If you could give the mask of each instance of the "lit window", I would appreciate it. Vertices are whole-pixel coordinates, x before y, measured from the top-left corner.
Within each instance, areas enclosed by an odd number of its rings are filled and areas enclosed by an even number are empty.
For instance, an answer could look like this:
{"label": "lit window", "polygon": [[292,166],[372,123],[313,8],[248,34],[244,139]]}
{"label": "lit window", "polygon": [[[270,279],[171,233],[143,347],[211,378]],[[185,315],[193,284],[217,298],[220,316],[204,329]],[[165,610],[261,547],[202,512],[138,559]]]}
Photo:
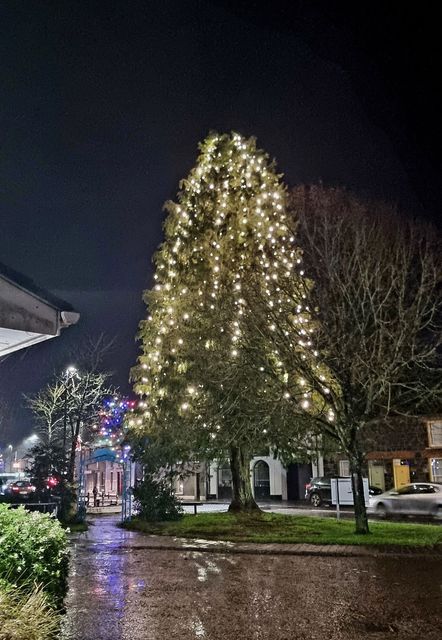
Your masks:
{"label": "lit window", "polygon": [[432,481],[435,482],[442,483],[442,458],[435,458],[430,460]]}
{"label": "lit window", "polygon": [[442,447],[442,422],[432,422],[428,424],[428,429],[429,447]]}

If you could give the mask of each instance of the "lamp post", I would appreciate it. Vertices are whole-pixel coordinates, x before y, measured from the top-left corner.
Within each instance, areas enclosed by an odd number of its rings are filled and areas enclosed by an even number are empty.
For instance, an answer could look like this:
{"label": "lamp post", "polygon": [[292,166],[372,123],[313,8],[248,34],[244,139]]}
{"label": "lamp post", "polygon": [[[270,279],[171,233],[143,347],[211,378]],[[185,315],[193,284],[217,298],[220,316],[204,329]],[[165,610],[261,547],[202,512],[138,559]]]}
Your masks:
{"label": "lamp post", "polygon": [[7,446],[9,453],[9,470],[11,474],[12,472],[12,455],[13,445],[11,444]]}
{"label": "lamp post", "polygon": [[66,491],[67,462],[66,449],[67,429],[68,407],[68,400],[69,382],[77,373],[77,367],[70,365],[72,366],[67,367],[64,373],[64,403],[63,426],[63,448],[62,452],[63,456],[63,463],[62,472],[64,476],[63,482],[61,484],[61,504],[60,506],[62,519],[66,519],[69,511],[69,492]]}
{"label": "lamp post", "polygon": [[64,375],[65,380],[64,399],[64,405],[63,428],[63,464],[67,463],[66,462],[66,448],[67,426],[67,417],[68,387],[68,383],[71,378],[77,373],[77,368],[71,365],[65,370]]}

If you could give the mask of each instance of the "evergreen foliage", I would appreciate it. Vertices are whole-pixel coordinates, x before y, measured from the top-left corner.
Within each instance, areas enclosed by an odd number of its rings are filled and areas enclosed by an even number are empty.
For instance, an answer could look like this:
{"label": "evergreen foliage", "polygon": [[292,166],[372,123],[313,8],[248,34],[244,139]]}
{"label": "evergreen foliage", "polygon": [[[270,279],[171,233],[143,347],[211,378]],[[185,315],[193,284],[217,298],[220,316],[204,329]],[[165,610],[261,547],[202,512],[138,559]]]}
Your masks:
{"label": "evergreen foliage", "polygon": [[183,512],[182,508],[173,490],[170,478],[162,477],[156,477],[151,474],[146,474],[143,480],[134,490],[135,503],[138,511],[138,517],[142,520],[150,522],[159,522],[164,521],[177,520],[182,516]]}
{"label": "evergreen foliage", "polygon": [[29,513],[22,507],[15,509],[10,508],[6,505],[0,504],[0,578],[12,583],[26,585],[36,583],[41,584],[53,603],[61,604],[66,588],[66,580],[68,569],[68,553],[66,533],[58,521],[47,514],[36,512]]}
{"label": "evergreen foliage", "polygon": [[[133,372],[136,392],[142,396],[143,415],[131,423],[136,434],[165,434],[180,450],[182,460],[198,456],[208,459],[230,456],[235,508],[255,508],[250,485],[249,463],[255,449],[270,447],[287,450],[290,443],[289,405],[284,393],[271,384],[258,356],[250,359],[250,348],[254,340],[247,317],[255,311],[247,304],[245,292],[252,283],[265,296],[269,310],[278,314],[284,300],[286,283],[291,282],[291,318],[302,326],[307,338],[294,348],[308,351],[310,345],[306,294],[307,284],[302,278],[300,250],[295,246],[294,223],[286,214],[286,188],[266,154],[257,148],[254,139],[246,139],[236,133],[220,135],[213,133],[200,145],[201,154],[195,167],[181,183],[177,201],[165,204],[168,214],[164,227],[165,239],[155,256],[155,286],[144,294],[149,314],[140,327],[142,354]],[[284,369],[274,345],[266,356],[276,363],[277,374],[290,388],[290,394],[305,404],[309,402],[296,375]]]}

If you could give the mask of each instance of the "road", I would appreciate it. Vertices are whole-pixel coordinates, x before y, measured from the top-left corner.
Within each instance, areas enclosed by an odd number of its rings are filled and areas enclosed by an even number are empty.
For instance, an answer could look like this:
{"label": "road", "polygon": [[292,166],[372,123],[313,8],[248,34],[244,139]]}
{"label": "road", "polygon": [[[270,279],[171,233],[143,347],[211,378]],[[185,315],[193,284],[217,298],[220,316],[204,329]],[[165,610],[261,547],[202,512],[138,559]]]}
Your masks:
{"label": "road", "polygon": [[141,533],[125,531],[115,526],[115,517],[97,517],[87,533],[73,536],[70,584],[62,640],[71,640],[336,640],[381,639],[410,640],[439,640],[442,636],[442,559],[435,557],[385,557],[355,558],[244,555],[190,551],[184,548],[170,551],[146,549],[146,538]]}

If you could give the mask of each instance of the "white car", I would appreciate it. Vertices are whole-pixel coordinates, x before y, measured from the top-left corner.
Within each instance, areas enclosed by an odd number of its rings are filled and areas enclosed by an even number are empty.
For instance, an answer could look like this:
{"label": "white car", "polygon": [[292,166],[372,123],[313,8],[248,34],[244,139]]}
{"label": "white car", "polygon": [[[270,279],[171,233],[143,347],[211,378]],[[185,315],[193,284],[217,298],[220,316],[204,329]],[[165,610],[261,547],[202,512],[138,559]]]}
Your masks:
{"label": "white car", "polygon": [[370,504],[369,511],[381,517],[408,515],[421,516],[431,516],[438,519],[442,519],[442,485],[435,483],[413,483],[402,487],[397,490],[391,490],[383,493],[370,499]]}

